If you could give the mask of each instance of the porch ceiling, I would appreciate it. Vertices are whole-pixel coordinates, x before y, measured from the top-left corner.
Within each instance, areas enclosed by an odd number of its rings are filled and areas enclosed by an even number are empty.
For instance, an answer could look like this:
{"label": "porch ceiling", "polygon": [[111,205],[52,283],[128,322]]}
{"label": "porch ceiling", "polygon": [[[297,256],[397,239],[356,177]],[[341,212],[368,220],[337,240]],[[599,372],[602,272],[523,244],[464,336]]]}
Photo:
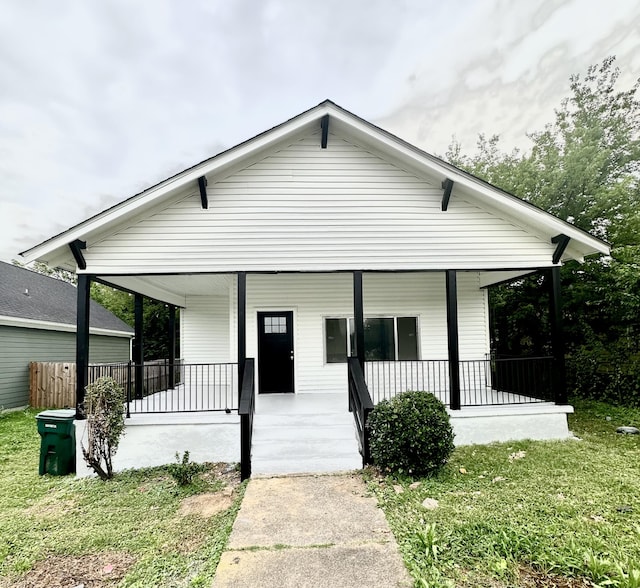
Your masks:
{"label": "porch ceiling", "polygon": [[98,276],[101,280],[164,302],[184,307],[186,303],[186,296],[198,296],[228,294],[230,285],[234,279],[234,274],[182,274],[180,275],[126,276]]}
{"label": "porch ceiling", "polygon": [[[173,274],[171,275],[136,276],[97,276],[101,280],[164,302],[184,307],[186,303],[186,296],[226,295],[235,278],[235,274]],[[513,271],[480,271],[480,287],[483,288],[497,283],[515,279],[521,276],[529,274],[532,270],[515,270]]]}

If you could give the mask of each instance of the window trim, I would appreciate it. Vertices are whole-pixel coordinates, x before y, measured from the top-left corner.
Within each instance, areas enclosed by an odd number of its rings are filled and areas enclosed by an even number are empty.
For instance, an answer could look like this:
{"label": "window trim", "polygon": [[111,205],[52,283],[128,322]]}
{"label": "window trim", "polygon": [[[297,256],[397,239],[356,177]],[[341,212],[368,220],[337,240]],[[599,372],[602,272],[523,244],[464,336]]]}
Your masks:
{"label": "window trim", "polygon": [[[364,320],[371,319],[393,319],[394,349],[394,360],[379,360],[382,361],[419,361],[421,358],[421,340],[420,313],[400,313],[395,315],[383,314],[373,314],[364,316]],[[415,319],[416,325],[416,352],[417,358],[414,360],[398,360],[399,349],[398,332],[398,318],[410,318]],[[327,361],[327,320],[347,320],[346,339],[347,358],[351,356],[351,333],[350,326],[355,320],[353,316],[345,315],[333,315],[322,316],[323,347],[323,365],[331,365],[342,364],[346,362],[331,362]]]}

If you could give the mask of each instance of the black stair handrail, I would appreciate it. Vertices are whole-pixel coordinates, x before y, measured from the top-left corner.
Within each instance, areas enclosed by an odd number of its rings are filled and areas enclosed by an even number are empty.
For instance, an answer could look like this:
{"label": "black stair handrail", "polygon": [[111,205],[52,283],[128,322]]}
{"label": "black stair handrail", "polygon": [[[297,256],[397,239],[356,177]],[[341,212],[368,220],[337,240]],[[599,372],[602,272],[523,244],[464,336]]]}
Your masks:
{"label": "black stair handrail", "polygon": [[255,379],[254,358],[247,358],[245,361],[242,379],[238,412],[240,417],[241,431],[241,480],[243,481],[251,477],[251,457],[253,425],[253,418],[255,410]]}
{"label": "black stair handrail", "polygon": [[353,414],[358,437],[359,447],[363,462],[363,467],[368,464],[372,463],[370,454],[369,441],[369,433],[367,428],[367,424],[369,413],[373,410],[374,405],[366,383],[362,369],[358,360],[356,357],[348,357],[348,367],[349,409]]}

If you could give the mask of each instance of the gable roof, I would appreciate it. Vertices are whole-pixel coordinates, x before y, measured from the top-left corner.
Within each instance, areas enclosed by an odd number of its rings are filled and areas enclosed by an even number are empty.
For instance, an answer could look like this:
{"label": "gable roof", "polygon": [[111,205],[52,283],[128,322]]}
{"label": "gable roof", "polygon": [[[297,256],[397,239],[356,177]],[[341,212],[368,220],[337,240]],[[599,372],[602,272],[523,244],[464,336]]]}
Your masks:
{"label": "gable roof", "polygon": [[476,198],[512,217],[517,218],[534,230],[546,235],[566,234],[572,240],[564,257],[581,260],[586,255],[610,252],[610,246],[601,239],[526,202],[416,147],[344,109],[329,100],[325,100],[316,106],[254,137],[197,164],[137,194],[28,250],[21,253],[28,261],[39,260],[69,268],[70,255],[68,244],[77,239],[87,240],[102,235],[128,215],[137,215],[148,208],[163,203],[185,188],[196,185],[199,177],[210,175],[220,176],[259,157],[269,150],[293,140],[311,129],[319,128],[322,120],[329,116],[332,132],[340,134],[364,146],[372,147],[402,166],[430,176],[437,181],[452,180],[456,189]]}
{"label": "gable roof", "polygon": [[[0,319],[2,323],[25,326],[42,326],[42,323],[49,323],[49,326],[57,325],[76,328],[76,310],[77,290],[72,284],[0,261]],[[109,311],[92,299],[90,311],[90,327],[97,335],[102,331],[111,331],[107,334],[133,335],[133,329]],[[12,321],[7,319],[23,319],[20,321]]]}

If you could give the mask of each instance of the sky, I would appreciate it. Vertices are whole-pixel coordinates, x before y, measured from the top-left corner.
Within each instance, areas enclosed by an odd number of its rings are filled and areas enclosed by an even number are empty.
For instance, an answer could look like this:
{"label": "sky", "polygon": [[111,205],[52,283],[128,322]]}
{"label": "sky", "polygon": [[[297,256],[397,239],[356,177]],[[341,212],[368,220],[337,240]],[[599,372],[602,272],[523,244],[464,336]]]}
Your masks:
{"label": "sky", "polygon": [[527,134],[542,129],[567,94],[570,74],[584,74],[588,66],[615,54],[627,88],[640,74],[640,5],[637,0],[448,0],[107,0],[0,0],[0,260],[9,261],[21,252],[181,170],[253,136],[328,99],[433,154],[443,155],[454,136],[467,154],[473,152],[478,134],[500,135],[503,150],[530,148]]}

